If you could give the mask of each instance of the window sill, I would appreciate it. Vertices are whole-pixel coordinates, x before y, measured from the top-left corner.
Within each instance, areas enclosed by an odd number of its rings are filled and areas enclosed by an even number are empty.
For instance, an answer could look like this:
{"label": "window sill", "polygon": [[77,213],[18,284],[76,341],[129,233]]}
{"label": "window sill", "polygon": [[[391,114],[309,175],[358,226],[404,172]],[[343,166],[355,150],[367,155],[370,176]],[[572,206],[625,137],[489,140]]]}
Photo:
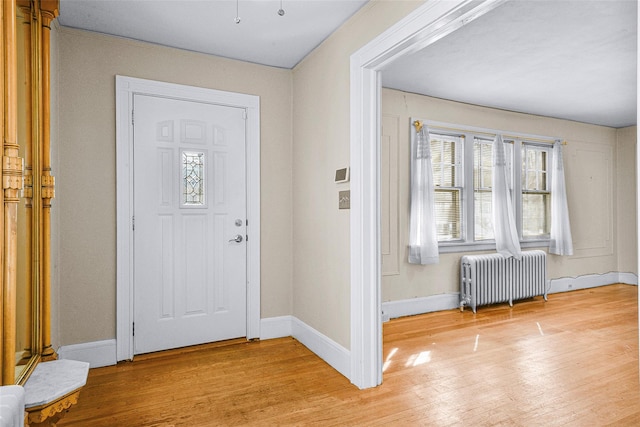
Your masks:
{"label": "window sill", "polygon": [[[456,253],[463,252],[486,251],[496,250],[496,246],[495,241],[489,241],[488,242],[474,243],[446,242],[439,243],[439,253]],[[522,249],[529,248],[548,248],[549,244],[549,239],[542,239],[540,240],[531,240],[521,241],[520,244]]]}

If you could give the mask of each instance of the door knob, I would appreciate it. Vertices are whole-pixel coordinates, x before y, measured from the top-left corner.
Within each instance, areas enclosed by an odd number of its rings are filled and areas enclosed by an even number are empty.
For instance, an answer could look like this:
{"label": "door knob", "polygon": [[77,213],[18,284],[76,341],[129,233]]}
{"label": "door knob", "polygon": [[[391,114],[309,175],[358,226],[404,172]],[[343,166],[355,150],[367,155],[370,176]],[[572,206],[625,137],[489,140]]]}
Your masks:
{"label": "door knob", "polygon": [[229,240],[229,242],[235,242],[239,243],[243,241],[243,236],[239,234],[237,234],[234,238]]}

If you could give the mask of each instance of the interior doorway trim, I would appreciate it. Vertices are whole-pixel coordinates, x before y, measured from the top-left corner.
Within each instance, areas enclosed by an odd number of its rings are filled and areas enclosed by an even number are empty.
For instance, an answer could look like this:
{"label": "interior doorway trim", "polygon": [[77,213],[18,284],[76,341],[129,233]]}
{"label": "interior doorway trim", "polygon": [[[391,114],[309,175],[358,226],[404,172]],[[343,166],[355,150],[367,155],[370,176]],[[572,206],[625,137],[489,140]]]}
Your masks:
{"label": "interior doorway trim", "polygon": [[117,306],[116,356],[118,361],[132,359],[134,354],[133,339],[133,241],[132,225],[133,205],[133,95],[138,94],[175,98],[189,101],[211,103],[245,109],[247,114],[246,127],[246,139],[247,231],[249,238],[247,242],[247,339],[259,338],[260,334],[260,121],[259,97],[256,96],[120,76],[116,76],[116,140],[117,186]]}
{"label": "interior doorway trim", "polygon": [[350,134],[351,200],[350,222],[351,286],[351,382],[360,388],[374,387],[382,383],[381,267],[380,244],[380,170],[381,72],[386,65],[403,56],[417,51],[433,43],[504,3],[507,0],[435,0],[426,2],[352,55],[350,67],[350,106],[351,128]]}

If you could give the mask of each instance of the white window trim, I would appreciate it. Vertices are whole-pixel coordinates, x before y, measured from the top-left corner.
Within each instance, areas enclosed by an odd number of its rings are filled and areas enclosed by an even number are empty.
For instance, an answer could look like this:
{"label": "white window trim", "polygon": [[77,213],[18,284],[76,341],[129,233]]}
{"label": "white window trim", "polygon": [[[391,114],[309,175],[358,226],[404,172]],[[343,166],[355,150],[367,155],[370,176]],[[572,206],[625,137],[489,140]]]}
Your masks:
{"label": "white window trim", "polygon": [[[513,141],[513,187],[521,191],[514,191],[514,207],[521,247],[528,248],[548,247],[550,239],[548,235],[541,238],[522,238],[522,196],[521,185],[522,143],[542,146],[551,148],[554,143],[562,138],[511,131],[455,124],[411,117],[410,124],[418,120],[428,127],[430,133],[440,133],[446,135],[464,135],[462,169],[464,185],[462,195],[462,233],[465,239],[452,241],[439,241],[439,253],[451,253],[496,250],[495,240],[474,241],[473,192],[473,176],[474,158],[473,147],[474,137],[481,136],[488,136],[492,138],[499,133],[507,141]],[[547,179],[550,180],[552,172],[549,167]],[[549,156],[553,155],[550,149]]]}

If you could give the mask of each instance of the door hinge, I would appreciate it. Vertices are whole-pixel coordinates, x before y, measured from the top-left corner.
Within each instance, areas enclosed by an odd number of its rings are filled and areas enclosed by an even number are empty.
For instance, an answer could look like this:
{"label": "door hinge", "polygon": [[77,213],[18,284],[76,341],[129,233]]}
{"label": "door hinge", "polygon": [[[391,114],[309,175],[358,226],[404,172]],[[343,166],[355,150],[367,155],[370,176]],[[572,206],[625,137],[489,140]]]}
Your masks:
{"label": "door hinge", "polygon": [[132,216],[132,230],[135,231],[135,216]]}
{"label": "door hinge", "polygon": [[249,242],[248,241],[248,235],[245,236],[245,241]]}
{"label": "door hinge", "polygon": [[132,336],[135,336],[135,322],[133,322],[132,325]]}
{"label": "door hinge", "polygon": [[247,114],[247,110],[245,109],[242,110],[243,118],[245,120],[247,120],[248,116]]}
{"label": "door hinge", "polygon": [[131,123],[133,127],[134,124],[134,110],[132,110],[131,117],[132,118]]}

